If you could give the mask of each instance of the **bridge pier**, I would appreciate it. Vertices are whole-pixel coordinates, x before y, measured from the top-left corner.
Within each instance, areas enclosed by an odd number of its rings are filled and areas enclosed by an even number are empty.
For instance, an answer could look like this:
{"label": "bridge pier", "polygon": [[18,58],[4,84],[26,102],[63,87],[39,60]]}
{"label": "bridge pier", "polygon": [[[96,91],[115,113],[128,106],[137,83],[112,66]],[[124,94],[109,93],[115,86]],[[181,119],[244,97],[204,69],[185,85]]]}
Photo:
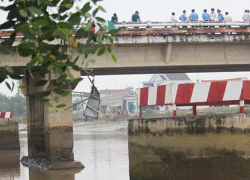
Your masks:
{"label": "bridge pier", "polygon": [[[28,156],[22,158],[21,162],[27,166],[33,166],[45,169],[57,169],[80,168],[84,168],[81,162],[74,161],[73,144],[73,123],[72,110],[71,108],[67,110],[62,109],[58,109],[46,105],[41,101],[44,99],[56,99],[57,95],[53,92],[47,97],[42,96],[42,92],[52,90],[53,87],[48,84],[38,88],[33,86],[34,81],[40,78],[38,74],[33,74],[34,78],[31,78],[30,75],[26,75],[23,79],[21,83],[25,85],[26,89],[22,91],[26,95],[27,109],[28,151]],[[60,100],[56,103],[63,103],[68,106],[72,106],[72,95],[70,94],[65,97],[60,97]],[[51,75],[47,77],[52,77],[54,74],[49,74]]]}

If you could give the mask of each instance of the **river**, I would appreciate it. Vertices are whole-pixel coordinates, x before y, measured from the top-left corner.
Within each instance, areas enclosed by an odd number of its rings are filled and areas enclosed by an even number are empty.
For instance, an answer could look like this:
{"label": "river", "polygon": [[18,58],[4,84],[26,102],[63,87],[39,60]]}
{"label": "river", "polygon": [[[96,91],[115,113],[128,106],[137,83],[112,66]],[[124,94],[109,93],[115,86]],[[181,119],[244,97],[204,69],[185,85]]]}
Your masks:
{"label": "river", "polygon": [[70,180],[110,180],[114,179],[125,180],[129,180],[129,169],[128,148],[127,121],[111,122],[96,121],[94,122],[79,122],[74,124],[74,151],[75,159],[82,162],[85,166],[83,170],[79,172],[71,170],[63,171],[41,171],[37,169],[24,167],[19,161],[21,157],[28,155],[27,144],[27,132],[20,131],[20,141],[21,151],[3,152],[0,153],[0,180],[61,180],[65,179]]}

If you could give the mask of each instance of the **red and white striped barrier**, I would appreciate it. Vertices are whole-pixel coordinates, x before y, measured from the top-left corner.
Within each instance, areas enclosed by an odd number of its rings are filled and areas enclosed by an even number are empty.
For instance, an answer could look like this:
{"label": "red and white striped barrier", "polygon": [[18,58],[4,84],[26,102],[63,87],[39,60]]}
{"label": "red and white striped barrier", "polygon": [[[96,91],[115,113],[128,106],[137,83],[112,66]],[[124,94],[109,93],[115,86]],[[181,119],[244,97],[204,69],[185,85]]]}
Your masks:
{"label": "red and white striped barrier", "polygon": [[3,118],[11,120],[12,118],[12,112],[0,112],[0,118]]}
{"label": "red and white striped barrier", "polygon": [[[207,82],[194,83],[178,84],[173,84],[163,85],[152,87],[146,87],[138,89],[138,96],[139,106],[164,105],[188,106],[191,105],[220,105],[227,102],[237,104],[242,103],[240,112],[244,112],[244,100],[250,100],[250,83],[249,79],[244,81],[229,81]],[[195,109],[196,112],[196,106]]]}

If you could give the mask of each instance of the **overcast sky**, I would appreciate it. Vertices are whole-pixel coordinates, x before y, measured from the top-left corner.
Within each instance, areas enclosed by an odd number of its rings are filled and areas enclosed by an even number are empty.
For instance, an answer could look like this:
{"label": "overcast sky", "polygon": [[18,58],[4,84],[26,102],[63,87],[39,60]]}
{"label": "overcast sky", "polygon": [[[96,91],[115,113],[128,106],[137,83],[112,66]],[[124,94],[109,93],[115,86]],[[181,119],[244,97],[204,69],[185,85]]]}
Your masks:
{"label": "overcast sky", "polygon": [[[187,11],[187,15],[191,14],[190,13],[191,9],[195,9],[201,18],[202,9],[208,9],[209,13],[211,8],[221,9],[223,15],[226,10],[232,17],[234,21],[241,21],[241,19],[244,9],[250,9],[250,0],[220,0],[222,1],[215,0],[211,0],[207,1],[203,0],[155,0],[105,0],[100,3],[106,10],[108,12],[102,16],[109,21],[113,13],[117,13],[119,21],[129,21],[132,15],[136,10],[140,12],[140,16],[142,21],[169,21],[172,12],[176,12],[176,17],[179,17],[184,9]],[[100,89],[115,89],[125,88],[129,86],[140,87],[142,81],[148,81],[152,75],[123,75],[121,76],[96,76],[95,80],[96,86]],[[234,72],[230,73],[188,74],[193,80],[200,79],[216,79],[238,77],[246,76],[250,79],[250,72]],[[76,91],[82,91],[86,92],[90,91],[90,85],[87,78],[85,78],[76,89]],[[0,92],[9,95],[8,91],[3,84],[0,87]],[[0,12],[0,20],[2,23],[5,18],[4,14]],[[76,0],[79,6],[84,3],[82,0]]]}

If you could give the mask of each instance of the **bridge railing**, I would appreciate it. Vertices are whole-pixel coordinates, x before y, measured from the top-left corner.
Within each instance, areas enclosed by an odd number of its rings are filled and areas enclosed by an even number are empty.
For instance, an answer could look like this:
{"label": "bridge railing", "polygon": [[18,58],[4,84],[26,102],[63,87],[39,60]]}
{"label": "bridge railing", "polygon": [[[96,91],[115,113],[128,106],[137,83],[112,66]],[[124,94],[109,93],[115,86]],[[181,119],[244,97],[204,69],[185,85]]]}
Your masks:
{"label": "bridge railing", "polygon": [[158,29],[171,28],[175,29],[182,28],[201,28],[199,29],[207,28],[218,27],[218,28],[222,27],[239,28],[246,28],[250,27],[250,23],[248,22],[237,21],[231,22],[154,22],[146,21],[148,22],[135,23],[129,22],[125,22],[114,24],[115,29],[122,29],[126,30],[133,29]]}

